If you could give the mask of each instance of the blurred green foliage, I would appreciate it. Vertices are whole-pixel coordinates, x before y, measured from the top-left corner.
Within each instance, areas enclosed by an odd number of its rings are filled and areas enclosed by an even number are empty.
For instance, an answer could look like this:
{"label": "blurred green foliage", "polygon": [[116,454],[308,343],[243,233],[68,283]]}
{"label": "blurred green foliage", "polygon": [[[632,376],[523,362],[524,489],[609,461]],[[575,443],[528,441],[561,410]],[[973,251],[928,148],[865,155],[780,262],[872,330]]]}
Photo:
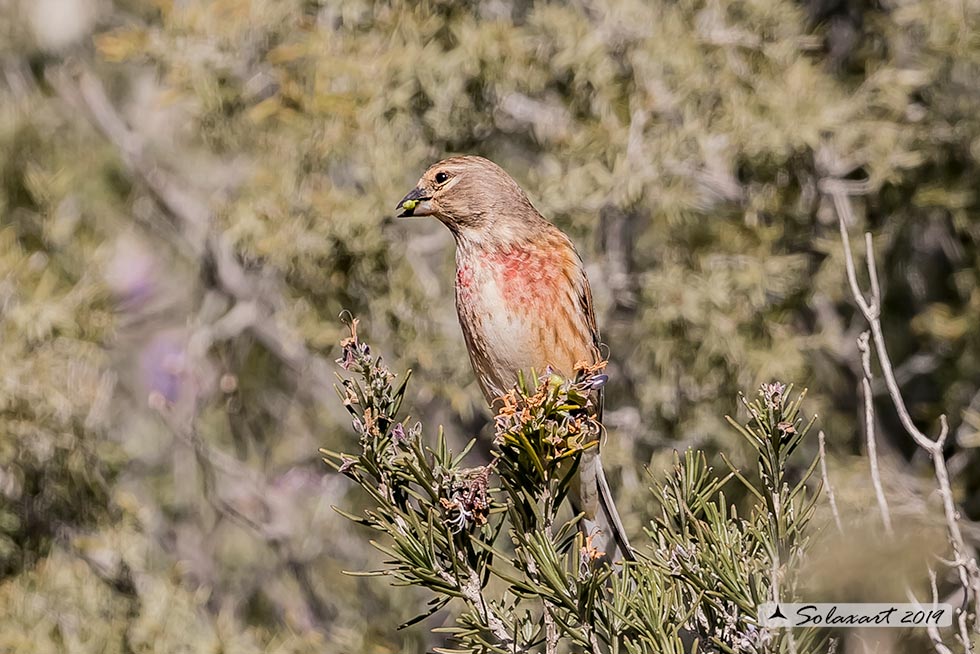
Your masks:
{"label": "blurred green foliage", "polygon": [[[416,370],[406,405],[430,426],[441,423],[459,444],[478,433],[489,418],[467,362],[452,306],[452,241],[435,221],[394,221],[391,209],[429,162],[458,151],[489,156],[514,175],[540,211],[572,235],[586,261],[610,358],[605,457],[629,532],[637,533],[655,511],[644,488],[673,463],[672,449],[728,450],[737,465],[755,462],[723,422],[738,392],[778,378],[810,387],[808,405],[826,431],[844,513],[867,520],[855,338],[865,327],[847,297],[834,210],[819,186],[829,176],[859,183],[854,230],[874,230],[885,295],[884,328],[913,417],[925,428],[946,411],[955,437],[949,451],[967,518],[980,514],[980,394],[980,221],[976,221],[980,150],[980,6],[970,1],[692,0],[665,2],[532,3],[525,0],[403,3],[246,0],[0,0],[0,617],[0,650],[59,651],[84,642],[92,651],[226,648],[273,651],[422,651],[437,644],[423,626],[396,633],[392,627],[418,612],[408,592],[390,598],[383,584],[339,574],[373,567],[373,555],[328,507],[364,501],[322,468],[317,447],[343,448],[349,439],[344,412],[325,386],[297,373],[294,351],[335,359],[341,309],[355,313],[395,367]],[[877,389],[886,481],[912,531],[934,520],[925,467]],[[80,66],[92,70],[141,147],[136,155],[105,139],[69,81]],[[262,331],[248,324],[248,306],[219,285],[202,239],[221,234],[263,298]],[[168,212],[132,163],[134,156],[207,209],[208,224],[193,226]],[[289,347],[269,346],[271,330]]]}

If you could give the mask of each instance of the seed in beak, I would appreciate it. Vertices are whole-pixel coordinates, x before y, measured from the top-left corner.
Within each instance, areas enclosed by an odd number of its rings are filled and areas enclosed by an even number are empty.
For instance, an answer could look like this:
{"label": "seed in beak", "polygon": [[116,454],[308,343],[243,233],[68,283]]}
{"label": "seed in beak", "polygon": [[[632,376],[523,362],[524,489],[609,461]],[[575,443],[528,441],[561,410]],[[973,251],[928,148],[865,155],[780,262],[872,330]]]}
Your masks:
{"label": "seed in beak", "polygon": [[407,211],[411,211],[415,209],[419,203],[418,200],[411,199],[413,200],[407,200],[402,203],[402,208]]}

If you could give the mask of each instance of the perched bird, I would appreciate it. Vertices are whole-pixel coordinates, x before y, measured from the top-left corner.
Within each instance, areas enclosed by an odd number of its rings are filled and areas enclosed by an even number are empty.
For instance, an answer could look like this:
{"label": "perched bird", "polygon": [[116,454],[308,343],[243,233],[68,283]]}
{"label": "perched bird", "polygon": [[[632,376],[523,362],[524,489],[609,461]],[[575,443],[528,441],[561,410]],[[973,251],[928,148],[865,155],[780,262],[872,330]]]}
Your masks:
{"label": "perched bird", "polygon": [[[600,342],[592,302],[591,292],[582,261],[568,237],[545,219],[532,205],[519,185],[501,168],[483,157],[463,156],[446,159],[431,166],[396,208],[400,216],[434,216],[447,226],[456,240],[456,308],[472,365],[484,395],[491,406],[517,383],[519,371],[543,371],[548,367],[564,377],[574,374],[574,365],[580,362],[593,363],[600,359]],[[573,481],[570,494],[575,510],[585,512],[582,527],[592,544],[611,561],[633,557],[601,465],[598,448],[590,448],[581,459],[577,480]]]}

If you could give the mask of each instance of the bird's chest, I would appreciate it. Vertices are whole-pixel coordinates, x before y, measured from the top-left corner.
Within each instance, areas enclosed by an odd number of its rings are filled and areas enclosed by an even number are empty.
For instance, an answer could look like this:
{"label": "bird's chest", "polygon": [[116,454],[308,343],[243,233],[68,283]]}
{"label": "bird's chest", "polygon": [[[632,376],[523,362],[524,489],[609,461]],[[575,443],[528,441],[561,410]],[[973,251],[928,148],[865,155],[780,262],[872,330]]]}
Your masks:
{"label": "bird's chest", "polygon": [[518,370],[528,371],[533,368],[540,373],[547,364],[548,352],[541,342],[541,331],[546,322],[546,307],[555,300],[552,290],[555,275],[541,259],[517,251],[508,257],[469,257],[457,261],[456,292],[457,311],[474,369],[487,396],[500,394],[516,382]]}

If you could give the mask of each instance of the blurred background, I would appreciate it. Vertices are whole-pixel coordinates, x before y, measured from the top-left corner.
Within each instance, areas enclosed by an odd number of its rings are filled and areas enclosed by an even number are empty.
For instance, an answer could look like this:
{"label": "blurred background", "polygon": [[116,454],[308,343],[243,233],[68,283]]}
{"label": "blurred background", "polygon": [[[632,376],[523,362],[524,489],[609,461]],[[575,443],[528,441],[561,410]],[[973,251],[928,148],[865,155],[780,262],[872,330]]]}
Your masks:
{"label": "blurred background", "polygon": [[[847,290],[836,213],[819,180],[853,179],[854,239],[872,230],[884,297],[884,328],[899,382],[918,425],[932,435],[943,412],[953,432],[947,453],[971,543],[980,517],[980,222],[977,217],[980,174],[980,3],[976,0],[614,0],[595,2],[332,2],[312,0],[0,0],[0,652],[421,652],[443,643],[430,632],[447,614],[401,631],[395,627],[423,610],[426,594],[341,572],[373,569],[381,559],[363,533],[330,508],[358,509],[364,500],[320,462],[318,447],[352,450],[357,443],[333,386],[344,309],[361,319],[361,333],[394,369],[415,371],[405,407],[433,436],[441,423],[457,446],[481,432],[489,418],[466,357],[453,306],[453,239],[435,220],[393,218],[393,208],[430,162],[458,152],[487,155],[513,174],[542,213],[571,235],[587,264],[610,365],[605,462],[630,533],[639,535],[654,510],[648,492],[677,450],[692,447],[751,461],[724,415],[738,415],[737,395],[776,379],[810,389],[805,409],[827,435],[830,474],[845,521],[871,527],[877,522],[864,448],[858,336],[866,327]],[[938,552],[944,543],[930,463],[900,428],[883,386],[874,384],[883,479],[898,526]],[[861,579],[891,575],[902,557],[871,560],[850,543],[828,551],[819,573],[825,597],[904,601]],[[918,554],[909,574],[926,575]]]}

